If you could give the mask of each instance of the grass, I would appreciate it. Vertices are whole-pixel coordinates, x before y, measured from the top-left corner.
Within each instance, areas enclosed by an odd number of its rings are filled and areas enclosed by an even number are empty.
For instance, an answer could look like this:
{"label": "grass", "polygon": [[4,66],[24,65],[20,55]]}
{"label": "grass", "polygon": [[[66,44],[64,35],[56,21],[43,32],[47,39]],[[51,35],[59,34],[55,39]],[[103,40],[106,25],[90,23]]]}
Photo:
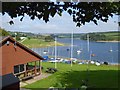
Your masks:
{"label": "grass", "polygon": [[[108,65],[100,65],[102,66],[89,65],[89,72],[87,72],[87,65],[78,65],[76,64],[71,67],[70,64],[68,64],[58,63],[57,66],[58,72],[57,72],[46,78],[38,81],[32,84],[30,84],[24,87],[27,88],[32,89],[43,88],[56,87],[63,88],[61,87],[70,88],[80,88],[82,83],[82,80],[84,80],[88,79],[88,87],[99,88],[118,88],[118,66],[110,65],[112,66]],[[54,67],[54,63],[43,62],[42,65],[44,68],[43,73],[47,67]]]}
{"label": "grass", "polygon": [[[30,48],[37,47],[44,47],[55,46],[54,40],[53,42],[45,42],[44,40],[40,39],[27,39],[21,43]],[[60,46],[64,46],[64,44],[57,42],[57,45]]]}
{"label": "grass", "polygon": [[120,39],[119,35],[120,33],[120,32],[108,32],[103,34],[105,35],[105,36],[111,40],[114,40],[119,41]]}

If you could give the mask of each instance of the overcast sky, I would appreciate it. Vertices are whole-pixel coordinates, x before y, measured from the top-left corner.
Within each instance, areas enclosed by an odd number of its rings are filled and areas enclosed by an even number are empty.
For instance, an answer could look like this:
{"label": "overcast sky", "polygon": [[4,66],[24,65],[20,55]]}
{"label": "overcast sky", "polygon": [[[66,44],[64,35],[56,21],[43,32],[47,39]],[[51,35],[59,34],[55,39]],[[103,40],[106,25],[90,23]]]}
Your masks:
{"label": "overcast sky", "polygon": [[72,21],[72,17],[68,14],[64,12],[62,16],[62,17],[57,15],[56,13],[56,16],[54,18],[50,18],[50,21],[47,23],[46,23],[42,20],[38,20],[37,18],[34,20],[32,20],[26,15],[22,22],[19,19],[21,18],[17,18],[13,19],[13,20],[15,24],[13,25],[11,25],[8,23],[11,19],[7,14],[3,15],[1,20],[2,24],[1,26],[0,24],[0,28],[1,27],[7,30],[8,31],[18,31],[23,32],[40,33],[71,33],[73,29],[74,33],[82,33],[95,32],[99,32],[114,31],[118,31],[118,26],[117,22],[118,20],[118,16],[114,16],[112,19],[111,17],[107,23],[106,23],[99,21],[98,25],[96,25],[93,23],[92,22],[80,27],[76,27],[76,24]]}

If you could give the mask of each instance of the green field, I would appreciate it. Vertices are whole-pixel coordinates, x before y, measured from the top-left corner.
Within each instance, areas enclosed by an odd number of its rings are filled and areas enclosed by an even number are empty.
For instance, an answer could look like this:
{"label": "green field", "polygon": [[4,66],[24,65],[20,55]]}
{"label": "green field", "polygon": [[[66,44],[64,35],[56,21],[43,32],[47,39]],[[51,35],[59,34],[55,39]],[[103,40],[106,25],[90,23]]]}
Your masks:
{"label": "green field", "polygon": [[119,35],[120,33],[120,32],[107,32],[103,34],[107,37],[108,41],[110,38],[110,40],[114,40],[119,41],[120,39]]}
{"label": "green field", "polygon": [[[93,33],[89,33],[89,37],[90,41],[116,41],[114,42],[119,41],[120,41],[120,37],[119,36],[120,32],[118,31],[115,31],[111,32],[99,32]],[[87,40],[87,34],[81,34],[81,37],[79,37],[83,40]]]}
{"label": "green field", "polygon": [[[54,41],[50,42],[46,42],[42,39],[35,39],[31,38],[33,39],[27,39],[22,42],[22,44],[24,44],[26,46],[30,48],[35,47],[44,47],[55,46],[55,45]],[[57,45],[60,46],[64,46],[64,44],[57,42]]]}
{"label": "green field", "polygon": [[[80,88],[82,83],[82,80],[84,80],[88,79],[88,83],[87,81],[88,87],[95,88],[118,88],[118,66],[116,65],[117,66],[109,65],[100,65],[102,66],[89,65],[89,73],[87,70],[87,65],[82,65],[74,64],[71,68],[71,65],[70,64],[58,63],[57,66],[58,72],[57,72],[53,74],[47,78],[43,79],[32,84],[30,84],[24,87],[26,88],[33,89],[37,89],[39,90],[39,88],[43,88],[56,87],[63,88],[61,87],[70,88]],[[54,67],[54,63],[43,62],[42,65],[44,68],[43,72],[45,71],[47,67]]]}

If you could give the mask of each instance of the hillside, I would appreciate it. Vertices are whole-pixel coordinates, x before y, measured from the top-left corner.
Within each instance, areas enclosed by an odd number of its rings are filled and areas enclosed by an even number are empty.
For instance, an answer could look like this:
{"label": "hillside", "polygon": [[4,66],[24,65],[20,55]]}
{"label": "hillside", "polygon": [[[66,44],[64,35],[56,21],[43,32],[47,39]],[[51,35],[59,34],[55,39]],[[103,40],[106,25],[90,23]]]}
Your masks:
{"label": "hillside", "polygon": [[[89,37],[90,41],[120,41],[120,37],[119,36],[120,32],[119,31],[115,31],[113,32],[103,32],[93,33],[89,33]],[[83,40],[87,40],[87,34],[83,34],[85,35],[81,35],[81,39]]]}
{"label": "hillside", "polygon": [[0,29],[0,36],[6,36],[10,35],[7,31],[1,28]]}
{"label": "hillside", "polygon": [[[72,33],[71,35],[71,33],[67,33],[65,34],[57,34],[58,38],[71,38]],[[77,33],[79,34],[74,33],[73,36],[75,38],[80,38],[82,36],[80,35],[84,35],[85,34],[81,34]]]}

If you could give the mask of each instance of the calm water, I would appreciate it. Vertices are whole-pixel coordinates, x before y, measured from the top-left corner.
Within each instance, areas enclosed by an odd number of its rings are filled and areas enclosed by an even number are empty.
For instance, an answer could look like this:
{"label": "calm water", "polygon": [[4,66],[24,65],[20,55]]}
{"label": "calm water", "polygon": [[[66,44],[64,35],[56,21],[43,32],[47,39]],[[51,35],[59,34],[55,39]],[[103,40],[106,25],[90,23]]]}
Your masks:
{"label": "calm water", "polygon": [[[91,57],[92,60],[105,61],[112,63],[118,63],[118,55],[120,52],[118,49],[118,47],[120,43],[114,42],[104,42],[106,43],[100,42],[90,42],[90,49],[88,53],[87,42],[87,41],[82,40],[78,39],[74,39],[73,52],[73,57],[78,59],[85,60],[90,60],[90,52],[93,54],[95,54],[95,56],[93,57]],[[70,46],[69,45],[67,46],[58,46],[57,49],[57,57],[69,57],[69,59],[71,54],[70,50]],[[50,47],[48,48],[32,48],[32,50],[33,50],[39,54],[43,56],[47,55],[54,56],[54,47]],[[58,38],[57,41],[64,43],[71,44],[71,40],[70,38],[66,38],[62,39],[63,38]],[[77,50],[79,50],[82,49],[82,52],[79,54],[78,55]],[[42,52],[47,51],[50,53],[45,54]],[[111,49],[114,51],[110,52],[110,50]]]}

